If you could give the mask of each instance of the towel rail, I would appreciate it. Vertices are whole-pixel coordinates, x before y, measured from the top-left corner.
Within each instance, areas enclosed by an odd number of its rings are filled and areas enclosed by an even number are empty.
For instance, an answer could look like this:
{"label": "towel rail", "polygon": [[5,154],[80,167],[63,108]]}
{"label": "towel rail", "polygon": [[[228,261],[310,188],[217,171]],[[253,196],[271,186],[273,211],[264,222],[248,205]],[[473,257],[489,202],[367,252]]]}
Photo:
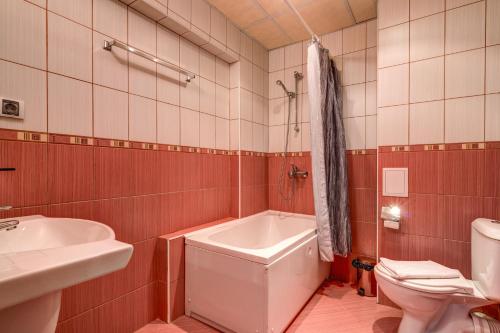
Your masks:
{"label": "towel rail", "polygon": [[177,71],[182,74],[186,75],[185,82],[189,82],[197,76],[193,73],[183,69],[169,62],[162,59],[156,57],[150,54],[134,48],[116,40],[106,41],[105,39],[103,49],[108,50],[106,51],[111,51],[113,46],[115,46],[122,49],[142,57],[152,61],[156,63],[166,67]]}

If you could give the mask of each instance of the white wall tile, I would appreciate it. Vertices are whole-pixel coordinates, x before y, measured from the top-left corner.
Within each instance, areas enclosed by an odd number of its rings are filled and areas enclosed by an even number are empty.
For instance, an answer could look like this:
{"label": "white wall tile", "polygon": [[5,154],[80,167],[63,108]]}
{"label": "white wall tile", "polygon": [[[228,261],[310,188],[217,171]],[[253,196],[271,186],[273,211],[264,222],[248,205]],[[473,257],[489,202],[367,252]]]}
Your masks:
{"label": "white wall tile", "polygon": [[254,150],[259,152],[263,152],[265,150],[264,145],[264,130],[268,130],[263,125],[259,124],[253,123],[253,128],[252,135],[253,143],[252,145]]}
{"label": "white wall tile", "polygon": [[485,118],[485,141],[500,141],[500,94],[492,94],[490,95],[486,95]]}
{"label": "white wall tile", "polygon": [[378,144],[379,146],[402,145],[408,145],[408,122],[409,118],[408,105],[404,105],[400,106],[378,108],[377,118],[378,122],[377,130]]}
{"label": "white wall tile", "polygon": [[379,31],[379,37],[378,46],[379,50],[378,67],[384,67],[396,65],[408,62],[409,60],[409,22],[392,27],[380,30]]}
{"label": "white wall tile", "polygon": [[129,8],[128,13],[128,44],[134,47],[142,50],[146,52],[151,54],[156,55],[156,23],[152,20],[141,14]]}
{"label": "white wall tile", "polygon": [[227,47],[239,54],[240,50],[240,37],[241,33],[239,29],[233,24],[232,24],[230,20],[227,20]]}
{"label": "white wall tile", "polygon": [[[252,121],[255,123],[264,124],[264,98],[256,94],[252,94]],[[268,100],[266,98],[266,104]]]}
{"label": "white wall tile", "polygon": [[365,116],[365,106],[366,108],[365,99],[365,84],[364,83],[360,84],[352,85],[343,87],[343,118]]}
{"label": "white wall tile", "polygon": [[128,140],[129,137],[128,132],[129,123],[128,114],[128,94],[124,92],[95,85],[93,87],[93,98],[94,112],[93,116],[94,122],[94,136],[101,138]]}
{"label": "white wall tile", "polygon": [[180,86],[180,107],[187,108],[198,111],[199,109],[199,97],[200,83],[200,79],[201,78],[197,77],[191,80],[191,82],[184,86]]}
{"label": "white wall tile", "polygon": [[48,76],[48,131],[52,133],[65,134],[69,134],[85,136],[92,136],[92,84],[58,75],[49,73]]}
{"label": "white wall tile", "polygon": [[258,66],[262,69],[264,68],[264,48],[256,40],[252,40],[252,63]]}
{"label": "white wall tile", "polygon": [[377,26],[377,20],[375,19],[371,20],[366,23],[367,31],[367,43],[366,47],[368,48],[377,46],[377,35],[378,31]]}
{"label": "white wall tile", "polygon": [[93,37],[93,82],[102,85],[124,91],[128,91],[128,56],[127,51],[118,48],[114,48],[110,51],[104,50],[102,46],[107,37],[96,32],[94,32]]}
{"label": "white wall tile", "polygon": [[44,10],[36,6],[21,0],[0,1],[0,58],[31,66],[42,69],[46,69],[46,18]]}
{"label": "white wall tile", "polygon": [[366,116],[366,141],[365,148],[368,149],[376,149],[377,147],[377,117],[376,115]]}
{"label": "white wall tile", "polygon": [[92,0],[47,0],[47,9],[57,14],[79,23],[86,26],[90,28],[92,27]]}
{"label": "white wall tile", "polygon": [[264,87],[263,82],[263,70],[257,66],[256,65],[252,65],[252,91],[262,96],[264,95],[263,91]]}
{"label": "white wall tile", "polygon": [[500,92],[500,45],[496,45],[498,46],[494,46],[486,48],[486,93]]}
{"label": "white wall tile", "polygon": [[269,51],[269,71],[272,72],[284,69],[284,47],[282,47]]}
{"label": "white wall tile", "polygon": [[500,44],[500,20],[497,19],[500,17],[500,2],[493,0],[487,0],[486,23],[486,45]]}
{"label": "white wall tile", "polygon": [[200,58],[200,52],[199,47],[185,39],[181,37],[180,42],[180,66],[196,74],[200,73],[199,72]]}
{"label": "white wall tile", "polygon": [[445,48],[447,54],[457,52],[468,50],[485,46],[485,2],[483,1],[477,3],[451,10],[446,12],[446,37]]}
{"label": "white wall tile", "polygon": [[254,150],[253,147],[253,123],[241,119],[240,124],[240,149],[243,150],[250,150],[248,151]]}
{"label": "white wall tile", "polygon": [[230,129],[229,127],[230,133],[230,149],[233,150],[239,150],[240,148],[240,138],[239,140],[240,134],[240,130],[239,132],[240,126],[240,121],[239,119],[237,120],[230,120]]}
{"label": "white wall tile", "polygon": [[366,33],[367,27],[365,23],[360,23],[342,30],[343,37],[342,35],[343,47],[342,45],[343,54],[350,53],[357,51],[364,50],[367,46],[367,37]]}
{"label": "white wall tile", "polygon": [[346,140],[346,149],[350,150],[357,149],[365,149],[366,131],[366,122],[365,117],[356,117],[354,118],[347,118],[343,120],[344,124]]}
{"label": "white wall tile", "polygon": [[408,103],[409,87],[409,65],[407,64],[380,69],[378,73],[377,100],[379,107],[384,106],[398,105]]}
{"label": "white wall tile", "polygon": [[371,82],[367,82],[366,85],[366,115],[373,115],[377,113],[377,84],[376,80]]}
{"label": "white wall tile", "polygon": [[[284,74],[284,83],[288,90],[291,91],[301,94],[303,90],[304,80],[300,79],[296,81],[294,74],[296,72],[301,73],[302,71],[302,66],[295,66],[297,67],[292,67],[285,69]],[[307,82],[304,83],[307,85]],[[297,82],[297,86],[296,88],[296,84]]]}
{"label": "white wall tile", "polygon": [[485,69],[485,48],[481,49],[475,50],[449,55],[445,57],[445,94],[446,98],[450,98],[475,95],[484,93]]}
{"label": "white wall tile", "polygon": [[167,103],[173,104],[178,106],[180,103],[180,84],[184,84],[184,81],[180,82],[180,77],[178,72],[174,70],[167,68],[163,66],[157,66],[157,100]]}
{"label": "white wall tile", "polygon": [[49,12],[48,15],[48,67],[49,71],[84,80],[90,82],[92,78],[92,34],[91,30],[71,21]]}
{"label": "white wall tile", "polygon": [[200,111],[207,114],[216,115],[216,84],[213,82],[200,77]]}
{"label": "white wall tile", "polygon": [[253,67],[251,62],[245,59],[240,59],[240,86],[250,91],[252,90],[252,77]]}
{"label": "white wall tile", "polygon": [[365,68],[366,70],[365,61],[365,50],[360,51],[344,55],[343,58],[343,73],[342,71],[343,79],[343,84],[347,85],[365,82]]}
{"label": "white wall tile", "polygon": [[284,125],[280,125],[278,126],[270,126],[269,129],[269,152],[283,152],[284,150],[284,131],[285,127]]}
{"label": "white wall tile", "polygon": [[156,98],[156,64],[144,58],[134,54],[129,54],[129,85],[130,93],[136,94],[142,96],[154,99]]}
{"label": "white wall tile", "polygon": [[208,114],[200,113],[200,147],[204,148],[208,148],[215,149],[216,147],[216,117]]}
{"label": "white wall tile", "polygon": [[230,119],[239,119],[240,117],[240,88],[232,88],[234,89],[230,89]]}
{"label": "white wall tile", "polygon": [[284,82],[284,71],[276,71],[278,72],[273,72],[269,74],[269,98],[271,99],[275,98],[284,97],[284,91],[281,86],[277,85],[276,82],[278,80],[282,80],[280,81]]}
{"label": "white wall tile", "polygon": [[216,117],[216,149],[221,149],[226,150],[230,149],[230,139],[229,141],[230,136],[230,132],[229,127],[230,121],[222,118]]}
{"label": "white wall tile", "polygon": [[366,81],[375,81],[377,78],[377,49],[378,48],[374,47],[366,50]]}
{"label": "white wall tile", "polygon": [[269,126],[281,125],[284,124],[285,120],[285,98],[279,98],[277,99],[273,99],[269,100],[269,123],[268,121]]}
{"label": "white wall tile", "polygon": [[310,122],[310,116],[309,99],[308,94],[304,94],[300,95],[298,100],[301,102],[301,121],[304,122]]}
{"label": "white wall tile", "polygon": [[157,53],[158,57],[171,63],[179,66],[180,39],[178,35],[171,31],[161,26],[162,25],[157,25]]}
{"label": "white wall tile", "polygon": [[445,100],[445,143],[484,141],[484,96],[476,96],[474,97],[470,97]]}
{"label": "white wall tile", "polygon": [[479,1],[477,0],[446,0],[446,8],[447,10],[462,6],[473,3]]}
{"label": "white wall tile", "polygon": [[119,1],[117,0],[93,0],[93,29],[103,34],[110,36],[123,42],[127,42],[127,6]]}
{"label": "white wall tile", "polygon": [[300,43],[297,43],[285,46],[284,51],[284,60],[285,68],[292,67],[300,65],[302,65],[302,42],[298,42]]}
{"label": "white wall tile", "polygon": [[238,62],[230,64],[230,88],[235,88],[240,86],[240,64],[241,63]]}
{"label": "white wall tile", "polygon": [[214,7],[211,7],[211,20],[210,36],[214,38],[225,45],[226,43],[226,17],[219,11]]}
{"label": "white wall tile", "polygon": [[297,124],[298,131],[295,130],[296,126],[295,124],[290,124],[289,126],[288,133],[286,130],[286,124],[285,127],[285,142],[286,144],[287,134],[288,136],[288,152],[297,152],[301,151],[302,146],[301,141],[302,134],[301,131],[301,123]]}
{"label": "white wall tile", "polygon": [[410,23],[410,60],[413,61],[444,55],[444,46],[445,22],[444,13],[440,13],[438,14],[416,20]]}
{"label": "white wall tile", "polygon": [[173,11],[184,19],[188,21],[188,23],[191,19],[191,1],[183,0],[168,0],[168,9]]}
{"label": "white wall tile", "polygon": [[252,60],[252,51],[253,53],[252,46],[252,39],[249,37],[243,32],[241,32],[240,37],[240,55],[242,56],[251,62]]}
{"label": "white wall tile", "polygon": [[410,18],[413,20],[422,17],[441,12],[445,11],[445,0],[410,0]]}
{"label": "white wall tile", "polygon": [[181,118],[180,117],[181,128],[180,132],[181,136],[180,144],[184,146],[198,147],[200,143],[199,128],[200,130],[200,116],[199,112],[193,111],[185,108],[181,108],[180,112]]}
{"label": "white wall tile", "polygon": [[302,123],[301,125],[302,131],[301,129],[302,136],[301,140],[302,144],[302,151],[309,151],[311,150],[310,135],[311,128],[310,127],[310,123]]}
{"label": "white wall tile", "polygon": [[217,116],[222,118],[229,119],[230,115],[229,105],[230,103],[229,89],[219,85],[216,85],[216,114]]}
{"label": "white wall tile", "polygon": [[321,41],[324,47],[329,49],[330,55],[334,57],[343,54],[343,50],[342,45],[343,45],[342,34],[342,30],[326,34],[321,36]]}
{"label": "white wall tile", "polygon": [[148,142],[156,142],[156,101],[151,99],[133,95],[129,95],[129,139],[133,141]]}
{"label": "white wall tile", "polygon": [[21,121],[17,119],[0,117],[0,128],[14,129],[43,132],[47,131],[47,72],[5,61],[0,60],[0,92],[0,96],[15,100],[19,100],[24,102],[25,112],[24,120]]}
{"label": "white wall tile", "polygon": [[173,105],[160,102],[157,102],[157,142],[163,144],[180,145],[180,111],[178,106]]}
{"label": "white wall tile", "polygon": [[409,21],[409,0],[378,0],[378,28],[380,29],[395,25]]}
{"label": "white wall tile", "polygon": [[203,31],[208,34],[210,33],[210,5],[206,1],[202,0],[191,0],[191,23]]}
{"label": "white wall tile", "polygon": [[436,144],[444,142],[444,101],[436,101],[423,103],[413,104],[410,105],[410,144]]}
{"label": "white wall tile", "polygon": [[200,76],[201,76],[211,81],[215,82],[216,78],[216,71],[215,56],[210,53],[206,50],[200,49]]}
{"label": "white wall tile", "polygon": [[223,60],[219,58],[216,58],[216,83],[223,86],[227,88],[229,88],[229,64],[227,63]]}
{"label": "white wall tile", "polygon": [[442,99],[444,98],[444,57],[439,57],[426,60],[410,63],[410,103],[428,101]]}

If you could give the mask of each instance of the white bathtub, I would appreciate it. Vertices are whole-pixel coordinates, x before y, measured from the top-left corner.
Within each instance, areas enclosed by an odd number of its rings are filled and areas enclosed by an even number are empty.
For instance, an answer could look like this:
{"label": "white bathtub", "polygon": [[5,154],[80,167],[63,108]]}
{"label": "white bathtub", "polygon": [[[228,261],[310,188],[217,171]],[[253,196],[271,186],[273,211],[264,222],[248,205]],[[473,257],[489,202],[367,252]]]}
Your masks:
{"label": "white bathtub", "polygon": [[284,331],[289,324],[329,273],[329,264],[320,261],[318,252],[316,224],[313,216],[290,214],[268,211],[258,214],[202,230],[186,235],[186,291],[186,314],[205,322],[225,332],[252,333],[272,332],[276,333]]}

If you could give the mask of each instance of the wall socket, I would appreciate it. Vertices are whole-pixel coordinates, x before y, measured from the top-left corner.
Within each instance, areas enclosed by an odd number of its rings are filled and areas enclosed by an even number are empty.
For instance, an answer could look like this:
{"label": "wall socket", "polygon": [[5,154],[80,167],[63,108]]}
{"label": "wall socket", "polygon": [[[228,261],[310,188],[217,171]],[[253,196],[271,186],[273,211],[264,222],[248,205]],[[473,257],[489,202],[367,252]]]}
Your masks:
{"label": "wall socket", "polygon": [[22,101],[11,99],[0,97],[1,103],[1,109],[0,116],[18,119],[24,119],[24,101]]}

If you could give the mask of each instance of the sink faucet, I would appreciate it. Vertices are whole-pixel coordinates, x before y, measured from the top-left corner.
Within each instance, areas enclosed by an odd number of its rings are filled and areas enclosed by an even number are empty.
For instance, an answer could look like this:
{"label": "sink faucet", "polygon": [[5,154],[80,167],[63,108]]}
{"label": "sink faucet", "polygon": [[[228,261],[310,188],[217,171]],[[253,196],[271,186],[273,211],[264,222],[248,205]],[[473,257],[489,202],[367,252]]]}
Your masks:
{"label": "sink faucet", "polygon": [[19,223],[19,221],[17,220],[7,220],[5,221],[1,221],[0,224],[0,231],[4,230],[9,231],[17,228],[17,226]]}
{"label": "sink faucet", "polygon": [[289,172],[288,173],[289,178],[300,178],[304,179],[308,177],[308,171],[304,170],[300,170],[295,164],[291,164],[291,168]]}

